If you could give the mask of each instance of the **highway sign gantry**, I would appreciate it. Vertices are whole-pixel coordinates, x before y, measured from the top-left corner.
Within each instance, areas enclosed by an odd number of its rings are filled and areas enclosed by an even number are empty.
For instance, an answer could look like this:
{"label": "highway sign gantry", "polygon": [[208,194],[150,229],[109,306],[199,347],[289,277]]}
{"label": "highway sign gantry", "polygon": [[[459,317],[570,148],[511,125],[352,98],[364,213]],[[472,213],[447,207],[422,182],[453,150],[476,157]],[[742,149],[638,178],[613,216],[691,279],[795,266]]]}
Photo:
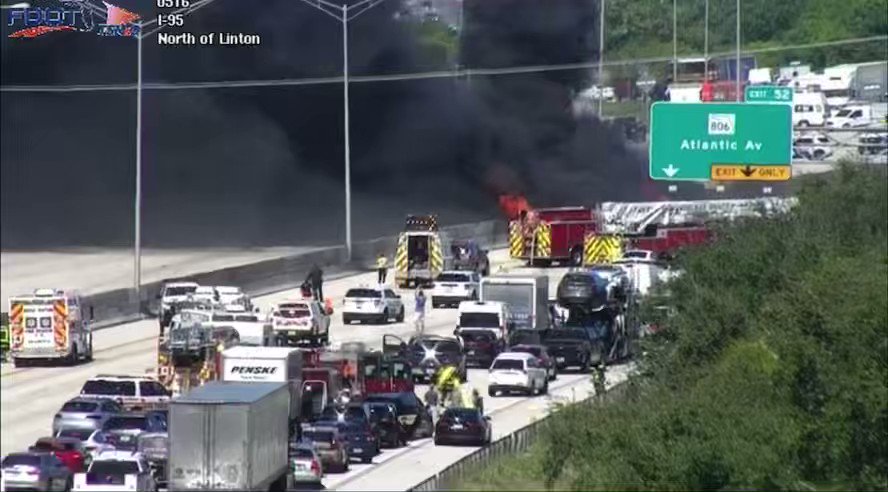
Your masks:
{"label": "highway sign gantry", "polygon": [[774,103],[782,103],[791,104],[793,100],[793,88],[784,86],[772,86],[768,85],[756,86],[749,86],[745,87],[744,98],[745,102]]}
{"label": "highway sign gantry", "polygon": [[657,102],[651,107],[651,140],[649,148],[649,176],[655,180],[678,181],[707,181],[711,179],[712,165],[765,167],[770,166],[790,166],[792,154],[792,123],[791,104],[745,103],[679,103]]}

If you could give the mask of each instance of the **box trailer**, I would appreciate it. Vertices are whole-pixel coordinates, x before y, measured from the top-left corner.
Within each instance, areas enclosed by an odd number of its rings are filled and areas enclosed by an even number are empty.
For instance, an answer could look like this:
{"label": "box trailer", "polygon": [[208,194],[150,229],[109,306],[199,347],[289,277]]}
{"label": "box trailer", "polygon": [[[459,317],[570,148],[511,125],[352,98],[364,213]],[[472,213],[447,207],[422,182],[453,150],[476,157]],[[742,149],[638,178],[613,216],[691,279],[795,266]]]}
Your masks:
{"label": "box trailer", "polygon": [[290,420],[294,425],[299,422],[301,410],[301,395],[303,368],[303,352],[296,348],[282,347],[267,347],[235,346],[229,348],[222,352],[222,380],[237,382],[278,382],[287,383],[290,391]]}
{"label": "box trailer", "polygon": [[287,384],[280,382],[228,382],[212,381],[170,402],[169,415],[169,490],[231,490],[248,491],[285,490],[287,486],[288,462],[288,417],[290,398]]}
{"label": "box trailer", "polygon": [[550,321],[548,308],[549,288],[549,279],[547,275],[509,276],[482,277],[480,299],[484,302],[497,301],[509,305],[508,316],[509,331],[517,329],[529,329],[544,330],[549,328]]}

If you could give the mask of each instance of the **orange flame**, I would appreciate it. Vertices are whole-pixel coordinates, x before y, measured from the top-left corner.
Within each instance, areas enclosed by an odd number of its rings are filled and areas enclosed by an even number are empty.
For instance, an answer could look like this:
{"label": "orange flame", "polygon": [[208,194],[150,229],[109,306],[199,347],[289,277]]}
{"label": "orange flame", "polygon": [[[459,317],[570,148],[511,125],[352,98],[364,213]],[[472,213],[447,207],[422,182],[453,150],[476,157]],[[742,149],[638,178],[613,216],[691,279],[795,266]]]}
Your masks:
{"label": "orange flame", "polygon": [[533,209],[525,197],[518,195],[503,194],[505,195],[500,195],[498,200],[500,208],[510,221],[519,218],[522,211],[527,212]]}

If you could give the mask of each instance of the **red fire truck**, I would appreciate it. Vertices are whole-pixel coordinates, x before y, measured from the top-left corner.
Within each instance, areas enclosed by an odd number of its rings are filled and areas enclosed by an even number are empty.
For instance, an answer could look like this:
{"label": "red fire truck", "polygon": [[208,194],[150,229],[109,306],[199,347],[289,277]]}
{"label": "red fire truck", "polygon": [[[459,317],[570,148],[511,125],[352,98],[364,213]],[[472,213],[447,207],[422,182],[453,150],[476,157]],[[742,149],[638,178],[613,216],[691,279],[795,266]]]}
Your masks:
{"label": "red fire truck", "polygon": [[563,207],[559,208],[545,208],[523,211],[517,219],[510,222],[510,257],[517,259],[521,259],[533,264],[548,265],[553,262],[568,263],[578,266],[582,264],[584,239],[587,233],[599,232],[599,224],[593,209],[585,207]]}
{"label": "red fire truck", "polygon": [[653,251],[658,256],[665,254],[671,254],[683,247],[703,244],[710,240],[712,235],[710,229],[703,225],[682,225],[680,226],[660,226],[648,227],[643,235],[629,235],[624,238],[628,241],[629,248],[634,249]]}

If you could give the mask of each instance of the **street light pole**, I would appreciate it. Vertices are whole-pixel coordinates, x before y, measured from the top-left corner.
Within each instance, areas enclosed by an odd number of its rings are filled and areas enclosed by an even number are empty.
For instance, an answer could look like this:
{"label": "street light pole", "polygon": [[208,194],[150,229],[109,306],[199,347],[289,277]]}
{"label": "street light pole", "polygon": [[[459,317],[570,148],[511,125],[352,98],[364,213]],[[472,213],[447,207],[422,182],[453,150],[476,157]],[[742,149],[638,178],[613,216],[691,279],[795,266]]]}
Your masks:
{"label": "street light pole", "polygon": [[672,78],[673,82],[677,82],[677,0],[673,0],[673,61],[672,59],[673,67],[673,76]]}
{"label": "street light pole", "polygon": [[599,40],[598,80],[599,91],[598,104],[598,117],[601,118],[603,114],[603,80],[603,66],[605,45],[605,18],[606,0],[600,0],[600,5]]}
{"label": "street light pole", "polygon": [[142,85],[143,80],[142,71],[142,25],[139,23],[139,32],[137,36],[137,82],[136,105],[136,167],[134,209],[134,289],[136,300],[142,300],[140,291],[141,283],[141,198],[142,151]]}
{"label": "street light pole", "polygon": [[708,31],[709,23],[709,0],[705,0],[704,15],[704,80],[708,81],[708,66],[709,64],[708,56],[709,49],[708,51],[709,35]]}
{"label": "street light pole", "polygon": [[740,79],[741,75],[741,62],[740,58],[741,54],[741,0],[736,0],[736,68],[735,95],[736,101],[741,101],[741,95],[740,91],[741,85]]}
{"label": "street light pole", "polygon": [[350,174],[350,114],[349,91],[348,23],[348,5],[342,4],[342,19],[343,71],[343,95],[344,101],[343,105],[344,117],[344,158],[345,216],[345,236],[347,260],[351,261],[352,255],[351,199]]}
{"label": "street light pole", "polygon": [[[349,90],[348,23],[358,16],[382,2],[384,0],[363,0],[350,5],[344,4],[338,5],[328,0],[301,0],[306,4],[325,13],[342,23],[343,57],[343,79],[344,149],[345,213],[345,243],[347,259],[352,259],[351,195],[350,170],[350,115]],[[352,15],[353,10],[358,10]]]}

